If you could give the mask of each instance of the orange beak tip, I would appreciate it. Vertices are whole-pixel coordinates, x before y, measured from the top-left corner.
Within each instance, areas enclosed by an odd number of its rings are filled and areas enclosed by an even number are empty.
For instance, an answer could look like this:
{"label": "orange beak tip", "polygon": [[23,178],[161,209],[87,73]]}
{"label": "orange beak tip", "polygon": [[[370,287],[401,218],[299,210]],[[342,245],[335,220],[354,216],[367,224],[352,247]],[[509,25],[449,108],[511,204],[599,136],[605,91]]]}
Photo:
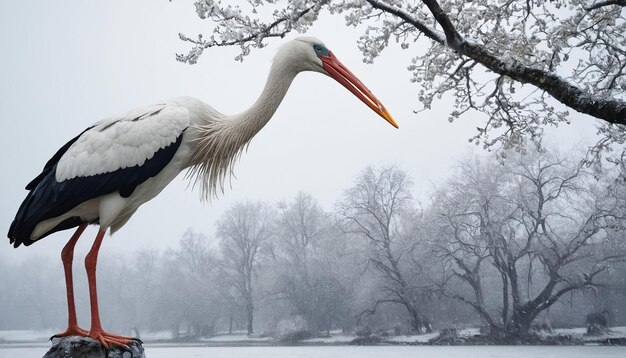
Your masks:
{"label": "orange beak tip", "polygon": [[330,76],[351,92],[371,109],[378,114],[394,127],[399,128],[397,124],[393,119],[387,110],[376,98],[369,89],[362,84],[360,80],[345,67],[341,63],[330,51],[328,56],[322,57],[323,67]]}
{"label": "orange beak tip", "polygon": [[382,115],[384,119],[388,122],[394,127],[397,129],[399,129],[399,127],[398,125],[388,112],[385,110]]}

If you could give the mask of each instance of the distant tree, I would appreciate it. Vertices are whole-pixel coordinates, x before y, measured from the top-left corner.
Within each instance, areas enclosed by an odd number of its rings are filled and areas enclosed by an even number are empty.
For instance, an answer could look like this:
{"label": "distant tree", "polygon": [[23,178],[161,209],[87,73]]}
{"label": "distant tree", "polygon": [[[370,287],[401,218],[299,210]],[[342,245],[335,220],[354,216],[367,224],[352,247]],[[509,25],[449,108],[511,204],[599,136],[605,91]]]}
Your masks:
{"label": "distant tree", "polygon": [[328,229],[325,220],[325,215],[311,196],[300,192],[291,203],[279,203],[280,213],[277,225],[277,250],[284,260],[278,264],[283,266],[281,281],[281,290],[294,307],[295,314],[303,317],[311,330],[319,330],[318,320],[320,316],[319,301],[316,296],[319,292],[315,286],[315,272],[311,272],[311,261],[315,260],[313,251],[317,241],[322,239],[323,231]]}
{"label": "distant tree", "polygon": [[571,120],[567,107],[603,120],[599,130],[603,136],[593,152],[597,155],[615,143],[622,145],[626,140],[626,2],[622,0],[557,0],[553,1],[491,0],[464,1],[460,0],[432,0],[410,1],[365,0],[248,1],[248,7],[211,0],[195,0],[196,12],[200,18],[210,20],[212,27],[211,34],[193,39],[181,34],[179,38],[192,44],[193,48],[187,55],[176,55],[179,61],[195,63],[204,50],[211,47],[238,45],[242,49],[237,61],[249,54],[251,49],[263,47],[266,39],[284,36],[292,31],[305,32],[325,12],[344,15],[347,26],[363,26],[365,30],[358,43],[366,62],[371,62],[394,40],[403,49],[415,48],[410,66],[411,80],[419,84],[419,99],[425,109],[429,109],[434,99],[448,93],[454,94],[455,105],[448,119],[452,121],[463,115],[481,113],[485,121],[471,141],[490,147],[497,145],[522,147],[529,138],[537,144],[545,126],[567,123]]}
{"label": "distant tree", "polygon": [[[456,177],[437,190],[431,214],[439,229],[433,235],[439,246],[439,251],[449,264],[448,291],[454,297],[472,306],[491,328],[492,334],[501,336],[527,334],[534,319],[558,301],[565,293],[597,287],[602,283],[602,274],[613,265],[624,260],[626,251],[614,234],[615,224],[614,206],[606,204],[606,194],[594,187],[590,177],[581,171],[580,167],[554,155],[537,154],[519,157],[503,166],[472,161],[462,164]],[[500,281],[500,295],[486,291],[486,283],[493,268]],[[459,284],[468,285],[472,291],[471,295],[458,291]],[[501,298],[500,304],[490,305],[497,296]]]}
{"label": "distant tree", "polygon": [[415,280],[410,280],[403,268],[403,260],[410,260],[412,248],[402,240],[400,218],[412,209],[411,181],[404,172],[392,166],[383,168],[367,167],[357,179],[354,186],[346,191],[343,199],[337,205],[338,214],[343,220],[342,228],[347,232],[357,235],[367,241],[369,245],[368,260],[379,277],[378,292],[373,308],[363,311],[360,316],[374,314],[381,304],[393,304],[403,306],[408,313],[411,326],[417,332],[430,331],[430,322],[422,308],[423,288],[415,284]]}
{"label": "distant tree", "polygon": [[10,268],[5,261],[0,261],[0,287],[4,287],[5,289],[0,290],[0,329],[5,330],[9,329],[8,311],[13,298],[12,290],[8,288],[13,287],[13,281],[9,278],[13,277],[9,274]]}
{"label": "distant tree", "polygon": [[307,281],[309,273],[309,257],[315,243],[321,239],[321,237],[328,228],[325,215],[315,200],[310,194],[299,192],[291,203],[283,203],[279,204],[280,212],[278,223],[280,230],[281,241],[280,239],[281,248],[287,258],[291,261],[290,264],[298,269],[297,274],[301,276],[303,281]]}
{"label": "distant tree", "polygon": [[155,314],[173,329],[174,337],[180,334],[181,325],[187,325],[186,334],[194,336],[209,336],[215,333],[218,320],[223,317],[221,296],[219,294],[218,273],[218,257],[206,236],[188,229],[181,239],[177,248],[169,249],[164,256],[163,268],[160,283],[160,293]]}
{"label": "distant tree", "polygon": [[11,290],[13,290],[17,293],[15,302],[24,311],[23,318],[25,319],[29,318],[39,323],[34,326],[38,329],[47,329],[63,325],[62,315],[57,314],[57,310],[50,309],[53,307],[66,307],[62,287],[57,280],[52,279],[60,272],[60,266],[55,267],[48,259],[40,257],[31,257],[20,263],[18,268],[15,271],[19,276]]}
{"label": "distant tree", "polygon": [[139,327],[148,328],[154,326],[155,316],[160,313],[155,310],[154,299],[154,294],[159,290],[159,282],[162,271],[162,253],[153,248],[145,248],[136,251],[132,257],[132,275],[130,279],[136,299],[136,310],[131,314],[134,333],[140,335]]}
{"label": "distant tree", "polygon": [[154,318],[154,297],[160,277],[160,254],[154,249],[141,249],[131,255],[121,255],[117,253],[112,253],[111,260],[104,260],[104,265],[100,269],[102,279],[99,283],[108,294],[102,297],[102,305],[107,306],[107,324],[123,331],[137,335],[141,335],[141,329],[150,327],[152,318]]}
{"label": "distant tree", "polygon": [[254,333],[254,315],[255,303],[254,280],[261,255],[273,233],[271,220],[273,215],[271,209],[261,202],[246,202],[236,204],[225,212],[217,224],[217,236],[221,239],[220,250],[222,258],[221,267],[229,282],[239,295],[244,303],[246,312],[248,334]]}
{"label": "distant tree", "polygon": [[297,194],[293,201],[279,204],[280,212],[277,224],[276,251],[278,256],[276,272],[278,273],[278,290],[283,298],[287,299],[293,308],[293,314],[304,318],[310,331],[315,334],[322,330],[329,331],[335,326],[343,326],[348,310],[351,289],[341,278],[350,274],[350,265],[346,260],[345,250],[337,245],[329,246],[341,239],[333,229],[330,217],[324,213],[312,196],[302,192]]}

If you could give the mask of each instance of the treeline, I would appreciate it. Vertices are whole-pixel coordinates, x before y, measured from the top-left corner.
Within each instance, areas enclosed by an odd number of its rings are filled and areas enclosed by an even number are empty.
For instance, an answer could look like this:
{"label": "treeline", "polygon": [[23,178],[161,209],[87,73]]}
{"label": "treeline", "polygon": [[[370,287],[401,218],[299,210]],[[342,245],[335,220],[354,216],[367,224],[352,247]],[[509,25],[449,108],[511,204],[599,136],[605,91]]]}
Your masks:
{"label": "treeline", "polygon": [[[171,330],[175,336],[210,336],[218,332],[239,330],[276,336],[302,332],[316,336],[339,328],[345,332],[385,330],[403,334],[450,327],[479,326],[494,336],[524,335],[537,326],[584,326],[586,314],[605,312],[612,324],[626,324],[626,281],[624,219],[626,212],[626,186],[619,172],[591,173],[574,158],[537,152],[513,156],[500,163],[492,159],[471,158],[457,165],[448,181],[434,184],[427,204],[414,201],[412,180],[398,167],[365,168],[331,210],[323,210],[311,195],[301,193],[287,203],[241,202],[222,214],[211,237],[190,230],[184,234],[177,246],[164,251],[142,250],[126,256],[109,254],[98,269],[101,304],[105,326],[117,331]],[[61,269],[55,260],[34,259],[12,267],[0,262],[0,329],[64,327],[65,320],[65,300]],[[88,317],[88,303],[78,297],[79,317]],[[78,291],[83,280],[76,271]]]}

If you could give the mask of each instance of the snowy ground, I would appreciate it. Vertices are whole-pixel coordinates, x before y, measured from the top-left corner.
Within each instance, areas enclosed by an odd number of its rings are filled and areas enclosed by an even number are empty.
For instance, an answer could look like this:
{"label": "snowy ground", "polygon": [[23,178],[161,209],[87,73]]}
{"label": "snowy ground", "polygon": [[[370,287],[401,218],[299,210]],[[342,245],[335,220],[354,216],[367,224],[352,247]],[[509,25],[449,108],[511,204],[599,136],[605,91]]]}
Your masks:
{"label": "snowy ground", "polygon": [[199,341],[206,342],[216,343],[220,342],[229,343],[240,342],[245,343],[264,342],[268,342],[273,339],[269,337],[248,337],[247,334],[242,333],[240,334],[221,334],[208,338],[203,338]]}
{"label": "snowy ground", "polygon": [[[257,346],[251,347],[245,345],[261,345],[270,343],[270,338],[247,337],[244,333],[232,334],[223,334],[188,344],[166,343],[149,343],[171,339],[168,332],[144,333],[146,354],[150,358],[190,357],[225,358],[380,358],[528,358],[626,358],[626,347],[592,346],[388,346],[351,346],[345,345],[356,337],[332,331],[331,337],[310,339],[303,342],[313,345],[284,347],[270,346]],[[51,345],[47,340],[54,332],[49,331],[0,331],[0,358],[33,358],[42,357]],[[438,334],[433,334],[387,337],[389,343],[399,343],[426,342]],[[556,334],[565,334],[583,337],[585,330],[580,328],[556,330]],[[611,337],[626,336],[626,327],[612,328]],[[476,330],[461,330],[462,335],[476,334]]]}
{"label": "snowy ground", "polygon": [[58,332],[51,330],[4,330],[0,332],[0,343],[4,342],[44,342],[48,340],[51,336]]}
{"label": "snowy ground", "polygon": [[[204,357],[211,358],[378,358],[404,358],[409,357],[422,358],[597,358],[609,358],[626,357],[626,347],[591,346],[368,346],[307,346],[271,347],[153,347],[147,343],[146,348],[146,355],[150,358],[193,357],[200,358]],[[40,347],[38,348],[10,348],[0,349],[0,358],[37,358],[43,356],[48,348]]]}
{"label": "snowy ground", "polygon": [[[232,358],[403,358],[407,357],[418,358],[581,358],[626,357],[626,347],[588,345],[584,346],[417,346],[395,345],[369,346],[352,346],[346,345],[356,337],[332,331],[331,337],[310,339],[302,342],[307,346],[290,346],[286,347],[272,346],[271,338],[249,337],[243,333],[231,334],[221,334],[210,338],[184,344],[167,342],[171,337],[168,332],[155,332],[141,334],[145,342],[146,353],[149,358],[189,357]],[[33,358],[42,357],[51,346],[47,339],[55,332],[47,331],[0,331],[0,358]],[[419,342],[424,343],[437,336],[437,332],[430,334],[389,337],[385,338],[390,344],[398,344]],[[555,334],[571,335],[585,339],[598,339],[603,337],[584,337],[585,330],[580,327],[570,329],[557,329]],[[626,337],[626,327],[612,328],[612,333],[605,337]],[[461,330],[461,335],[477,334],[477,330]]]}
{"label": "snowy ground", "polygon": [[[48,339],[57,331],[51,330],[31,331],[25,330],[11,330],[7,331],[0,331],[0,349],[17,345],[26,346],[49,346]],[[194,343],[216,346],[221,345],[227,346],[238,345],[264,345],[272,342],[272,338],[266,337],[249,337],[243,332],[236,332],[232,334],[223,333],[209,338],[200,339]],[[585,337],[586,328],[555,329],[555,334],[562,335],[570,335],[587,341],[615,337],[626,337],[626,327],[612,327],[611,333],[601,336]],[[330,337],[314,338],[302,341],[304,344],[335,345],[347,344],[357,337],[337,331],[332,331]],[[390,343],[404,344],[409,343],[425,343],[439,334],[431,333],[420,335],[409,335],[385,337],[384,340]],[[142,332],[141,338],[146,342],[166,342],[172,339],[171,333],[167,330],[157,332]],[[460,335],[467,336],[478,334],[478,329],[470,329],[460,330]]]}
{"label": "snowy ground", "polygon": [[586,341],[603,339],[607,338],[618,337],[626,337],[626,327],[612,327],[609,333],[603,335],[597,336],[585,336],[586,328],[577,328],[559,329],[555,329],[555,334],[566,335],[571,335],[575,337],[579,337]]}

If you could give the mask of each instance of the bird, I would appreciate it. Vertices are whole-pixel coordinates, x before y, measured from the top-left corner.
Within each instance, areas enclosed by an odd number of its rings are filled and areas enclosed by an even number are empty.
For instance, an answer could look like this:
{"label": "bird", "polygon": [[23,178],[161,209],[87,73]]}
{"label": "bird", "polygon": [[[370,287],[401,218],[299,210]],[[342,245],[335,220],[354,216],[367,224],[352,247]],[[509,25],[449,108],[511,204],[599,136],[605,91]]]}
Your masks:
{"label": "bird", "polygon": [[[284,43],[275,54],[266,83],[258,99],[249,109],[235,115],[222,114],[201,100],[191,97],[180,97],[137,109],[95,123],[67,142],[48,160],[40,174],[26,185],[27,194],[9,228],[8,237],[13,247],[28,246],[55,232],[77,228],[60,253],[64,268],[68,311],[68,329],[52,337],[87,336],[98,341],[105,347],[128,345],[135,338],[114,334],[103,330],[99,314],[96,275],[98,253],[107,230],[111,236],[126,224],[141,205],[154,198],[182,171],[187,171],[188,177],[199,189],[203,198],[209,198],[224,190],[224,182],[231,172],[234,164],[254,136],[265,126],[276,111],[297,74],[307,71],[320,73],[333,78],[394,127],[398,126],[387,110],[365,85],[318,39],[311,37],[299,37]],[[90,301],[91,325],[89,331],[78,327],[73,294],[72,262],[75,244],[88,225],[98,225],[97,235],[85,259]]]}

